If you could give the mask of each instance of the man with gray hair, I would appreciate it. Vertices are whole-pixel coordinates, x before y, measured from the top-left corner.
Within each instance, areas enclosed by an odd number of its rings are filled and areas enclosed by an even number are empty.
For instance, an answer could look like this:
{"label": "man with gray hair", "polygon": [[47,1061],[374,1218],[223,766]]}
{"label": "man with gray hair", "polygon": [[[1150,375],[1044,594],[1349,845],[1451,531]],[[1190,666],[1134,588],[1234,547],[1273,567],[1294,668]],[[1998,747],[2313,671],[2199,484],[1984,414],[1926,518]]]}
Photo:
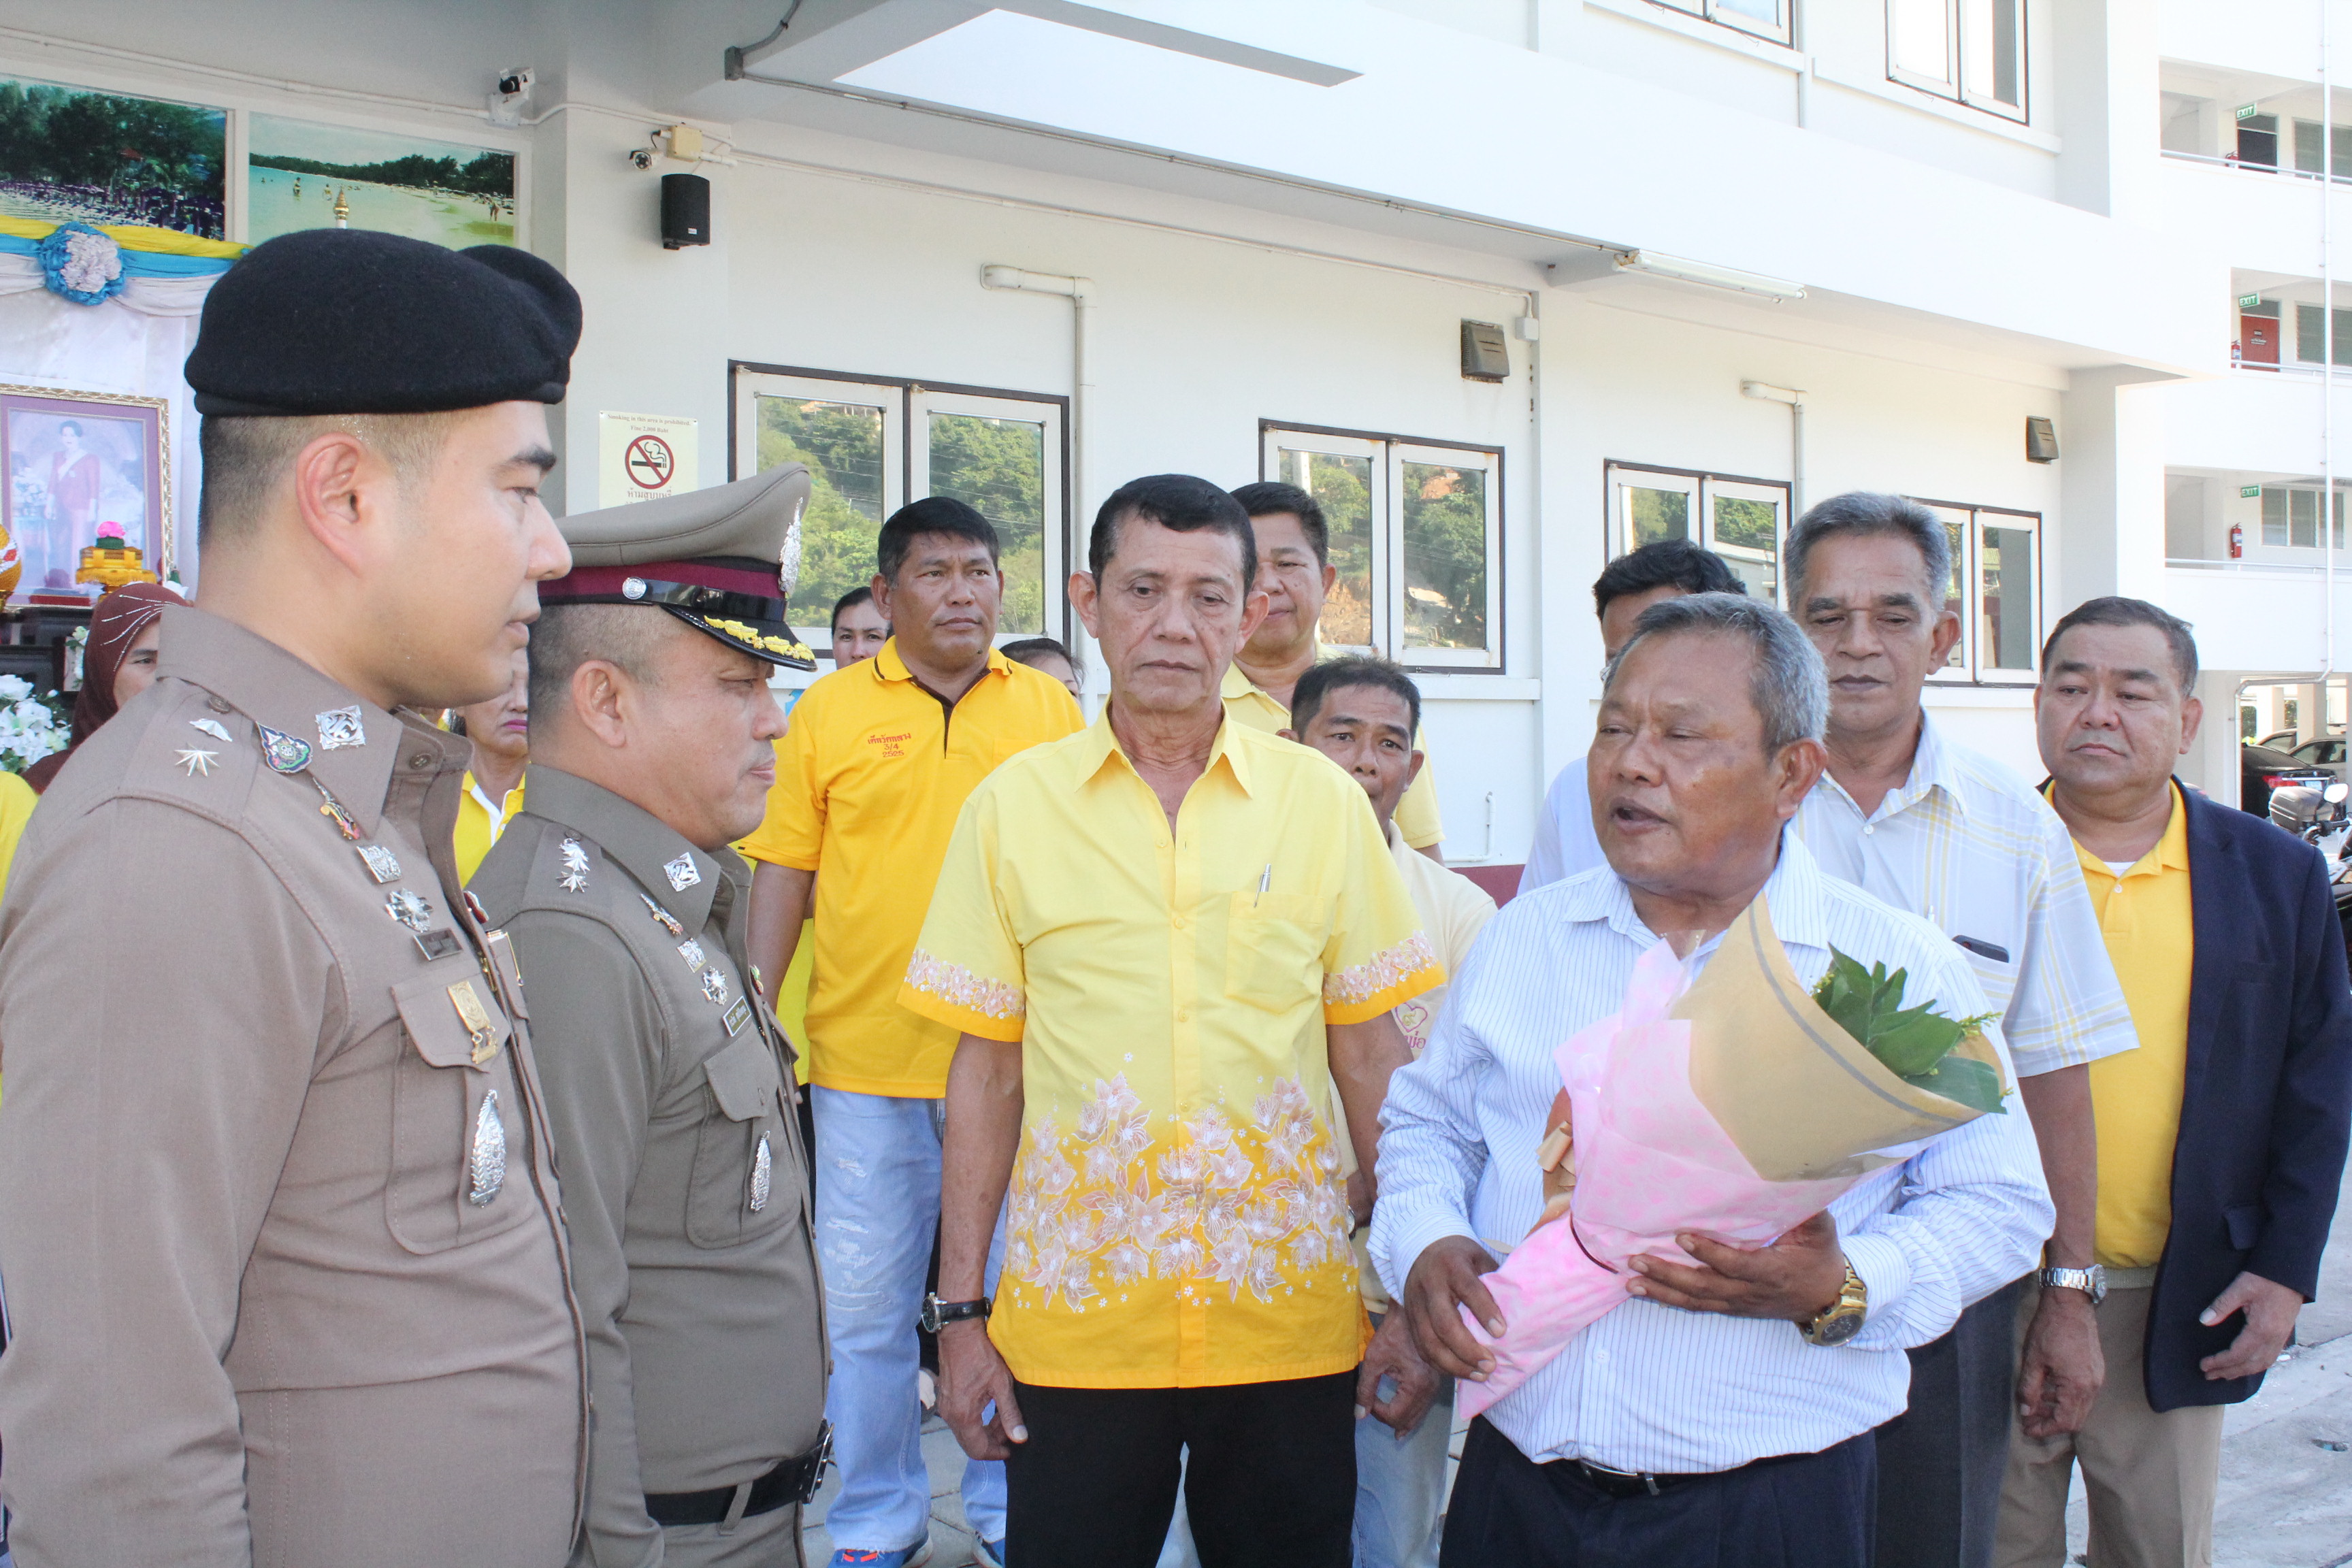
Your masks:
{"label": "man with gray hair", "polygon": [[[1442,1563],[1566,1568],[1639,1561],[1648,1568],[1867,1568],[1877,1476],[1872,1430],[1902,1411],[1909,1377],[1903,1350],[1945,1333],[1966,1302],[2024,1271],[2048,1229],[2051,1209],[2025,1118],[1986,1115],[1925,1142],[1768,1247],[1752,1250],[1681,1237],[1697,1268],[1637,1257],[1625,1301],[1473,1422],[1447,1516]],[[1932,927],[1823,872],[1788,826],[1822,773],[1827,696],[1822,662],[1790,618],[1767,603],[1706,593],[1653,605],[1609,668],[1588,773],[1606,865],[1518,896],[1488,926],[1454,984],[1424,1056],[1391,1080],[1370,1252],[1433,1366],[1482,1381],[1496,1363],[1461,1320],[1465,1306],[1495,1335],[1507,1328],[1481,1277],[1538,1221],[1545,1201],[1538,1154],[1560,1084],[1558,1043],[1620,1009],[1636,962],[1668,933],[1698,932],[1697,962],[1760,894],[1796,974],[1816,983],[1837,950],[1908,971],[1916,994],[1956,1016],[1984,1011],[1983,993],[1962,956]]]}
{"label": "man with gray hair", "polygon": [[1876,1561],[1881,1568],[1981,1568],[1990,1561],[2013,1405],[2023,1431],[2037,1436],[2080,1430],[2105,1376],[2094,1306],[2105,1287],[2092,1250],[2098,1173],[2088,1065],[2138,1043],[2064,826],[2025,782],[2002,765],[1943,736],[1920,703],[1927,675],[1944,667],[1961,631],[1951,596],[1951,539],[1927,509],[1898,496],[1853,491],[1820,503],[1799,522],[1786,546],[1791,608],[1825,662],[1830,693],[1826,770],[1796,817],[1796,831],[1826,871],[1935,924],[1965,954],[2002,1020],[2057,1210],[2042,1261],[2040,1303],[2019,1355],[2011,1324],[2026,1279],[2002,1280],[1943,1338],[1915,1351],[1909,1410],[1879,1436],[1882,1494]]}

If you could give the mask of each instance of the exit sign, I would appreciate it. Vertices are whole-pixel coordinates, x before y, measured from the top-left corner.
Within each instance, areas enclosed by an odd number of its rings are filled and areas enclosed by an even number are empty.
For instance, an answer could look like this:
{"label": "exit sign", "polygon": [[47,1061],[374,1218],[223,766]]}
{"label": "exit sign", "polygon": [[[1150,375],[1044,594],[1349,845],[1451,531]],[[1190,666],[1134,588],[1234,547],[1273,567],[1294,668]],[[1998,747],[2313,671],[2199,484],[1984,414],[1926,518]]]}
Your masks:
{"label": "exit sign", "polygon": [[2235,112],[2237,120],[2243,121],[2253,117],[2259,112],[2257,105],[2248,105],[2238,108]]}
{"label": "exit sign", "polygon": [[2240,494],[2242,499],[2256,499],[2260,497],[2262,488],[2257,485],[2247,485],[2241,488]]}
{"label": "exit sign", "polygon": [[2258,293],[2239,297],[2238,303],[2242,310],[2250,310],[2261,304],[2261,297]]}

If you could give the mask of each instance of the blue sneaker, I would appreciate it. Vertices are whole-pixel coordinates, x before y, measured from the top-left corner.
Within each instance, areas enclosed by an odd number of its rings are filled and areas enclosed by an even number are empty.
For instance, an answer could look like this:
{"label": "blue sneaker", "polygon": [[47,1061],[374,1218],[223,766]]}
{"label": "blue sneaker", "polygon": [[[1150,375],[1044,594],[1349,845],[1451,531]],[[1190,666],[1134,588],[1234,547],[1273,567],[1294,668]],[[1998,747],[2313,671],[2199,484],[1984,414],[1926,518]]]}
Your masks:
{"label": "blue sneaker", "polygon": [[933,1542],[928,1534],[923,1541],[910,1547],[887,1551],[846,1548],[837,1549],[829,1561],[828,1568],[920,1568],[930,1561],[933,1551]]}

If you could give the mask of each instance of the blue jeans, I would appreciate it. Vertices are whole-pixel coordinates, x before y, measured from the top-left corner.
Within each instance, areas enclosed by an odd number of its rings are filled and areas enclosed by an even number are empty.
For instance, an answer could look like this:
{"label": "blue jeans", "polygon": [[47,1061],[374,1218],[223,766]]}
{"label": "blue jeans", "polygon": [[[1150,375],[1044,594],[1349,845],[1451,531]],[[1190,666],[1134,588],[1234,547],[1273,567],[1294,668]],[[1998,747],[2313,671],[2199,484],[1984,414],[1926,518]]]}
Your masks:
{"label": "blue jeans", "polygon": [[[942,1100],[877,1096],[812,1086],[818,1139],[814,1218],[824,1279],[834,1365],[826,1402],[842,1486],[824,1522],[835,1547],[893,1552],[923,1542],[929,1531],[930,1486],[921,1451],[916,1331],[940,1197]],[[967,1522],[986,1542],[1003,1539],[1006,1494],[1002,1462],[967,1462],[961,1489]],[[992,1291],[1002,1259],[1003,1226],[1000,1220],[986,1274]]]}
{"label": "blue jeans", "polygon": [[[1438,1395],[1414,1431],[1402,1440],[1376,1416],[1366,1415],[1354,1426],[1358,1484],[1352,1537],[1353,1568],[1438,1568],[1440,1519],[1444,1507],[1454,1381],[1444,1377]],[[1381,1397],[1390,1397],[1393,1389],[1384,1385]]]}

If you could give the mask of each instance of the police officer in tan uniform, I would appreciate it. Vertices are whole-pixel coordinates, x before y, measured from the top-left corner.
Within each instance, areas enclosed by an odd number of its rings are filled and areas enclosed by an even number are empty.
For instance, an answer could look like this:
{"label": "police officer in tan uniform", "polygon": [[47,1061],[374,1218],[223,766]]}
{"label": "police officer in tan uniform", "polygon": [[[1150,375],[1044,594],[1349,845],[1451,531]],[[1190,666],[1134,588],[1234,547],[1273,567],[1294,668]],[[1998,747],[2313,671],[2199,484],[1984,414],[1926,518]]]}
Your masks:
{"label": "police officer in tan uniform", "polygon": [[499,690],[537,606],[533,585],[569,566],[537,488],[551,462],[544,405],[562,397],[581,321],[578,296],[549,264],[510,247],[457,251],[382,234],[327,230],[293,234],[257,247],[213,289],[186,373],[204,418],[203,576],[197,607],[165,611],[158,677],[62,769],[21,843],[0,925],[0,1020],[7,1090],[0,1110],[0,1273],[13,1338],[0,1362],[0,1422],[16,1561],[25,1568],[557,1567],[575,1537],[586,1448],[583,1358],[549,1140],[512,955],[466,905],[449,849],[467,748],[417,716]]}
{"label": "police officer in tan uniform", "polygon": [[744,952],[750,872],[730,846],[761,822],[784,717],[766,685],[773,666],[814,667],[784,619],[809,477],[797,464],[730,485],[565,520],[575,570],[541,591],[548,607],[530,647],[531,756],[523,812],[505,832],[469,885],[513,941],[524,973],[565,1192],[596,1410],[586,1534],[576,1562],[600,1568],[799,1564],[801,1514],[823,1471],[827,1348],[789,1046]]}

